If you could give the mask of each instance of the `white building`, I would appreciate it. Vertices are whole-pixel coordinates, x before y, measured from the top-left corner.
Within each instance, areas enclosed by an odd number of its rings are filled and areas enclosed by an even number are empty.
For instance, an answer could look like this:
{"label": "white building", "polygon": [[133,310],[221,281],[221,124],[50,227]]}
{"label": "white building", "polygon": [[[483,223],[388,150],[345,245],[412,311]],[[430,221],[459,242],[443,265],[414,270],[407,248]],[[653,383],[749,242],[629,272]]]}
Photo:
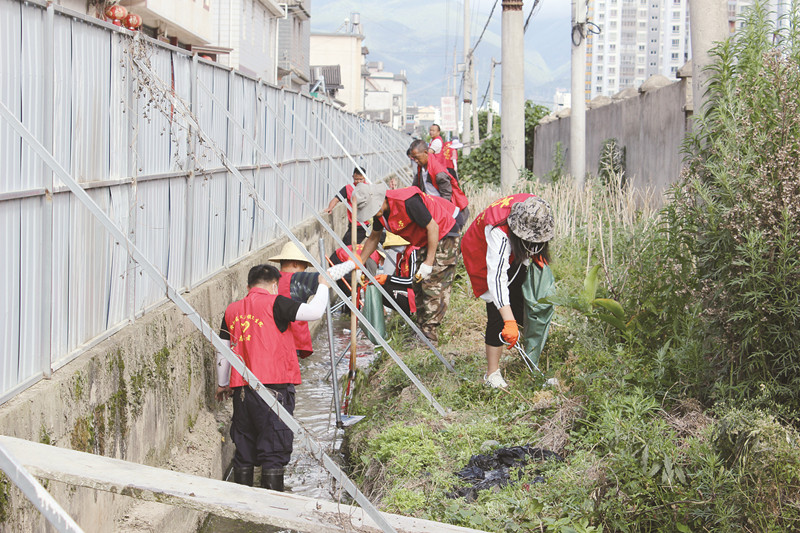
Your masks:
{"label": "white building", "polygon": [[[309,0],[291,0],[287,2],[275,0],[122,0],[118,3],[142,18],[142,32],[152,37],[180,47],[197,51],[202,55],[252,76],[262,78],[271,83],[277,83],[280,79],[277,59],[279,48],[278,35],[279,21],[283,24],[309,18],[308,8]],[[103,18],[103,4],[84,0],[56,0],[58,5],[93,16]],[[305,77],[308,78],[308,37],[306,28],[305,43]],[[303,38],[291,39],[291,45],[297,44],[299,55],[303,55]],[[288,51],[283,56],[292,56]]]}
{"label": "white building", "polygon": [[384,71],[382,62],[367,62],[367,70],[368,74],[365,80],[365,96],[364,109],[366,117],[385,123],[398,130],[404,130],[407,105],[407,80],[405,71],[401,70],[399,74]]}
{"label": "white building", "polygon": [[368,73],[365,64],[365,57],[368,52],[367,48],[363,46],[364,35],[356,14],[352,14],[351,19],[355,22],[346,21],[342,32],[311,32],[310,37],[310,65],[315,66],[329,66],[340,65],[340,83],[341,87],[337,92],[336,98],[343,103],[346,110],[356,113],[364,111],[365,87],[364,79]]}
{"label": "white building", "polygon": [[[600,95],[610,96],[625,88],[638,87],[650,76],[658,74],[675,79],[677,72],[691,57],[691,48],[689,18],[689,0],[589,0],[589,20],[599,27],[599,33],[590,33],[587,39],[587,61],[586,98],[590,99]],[[737,19],[754,0],[728,0],[729,25],[732,33],[740,27]],[[769,7],[777,17],[787,14],[791,0],[770,0]]]}
{"label": "white building", "polygon": [[612,95],[622,89],[639,86],[652,75],[659,74],[674,78],[679,68],[688,60],[690,47],[688,20],[688,0],[595,0],[590,3],[589,19],[599,27],[599,33],[589,35],[587,42],[587,81],[586,94],[589,99],[599,95]]}

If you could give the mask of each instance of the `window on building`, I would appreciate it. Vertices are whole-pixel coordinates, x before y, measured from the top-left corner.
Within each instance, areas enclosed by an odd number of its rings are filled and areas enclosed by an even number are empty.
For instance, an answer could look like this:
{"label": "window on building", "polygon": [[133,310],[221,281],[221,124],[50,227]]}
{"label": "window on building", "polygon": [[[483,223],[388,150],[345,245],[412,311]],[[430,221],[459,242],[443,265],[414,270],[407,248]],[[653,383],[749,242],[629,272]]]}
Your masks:
{"label": "window on building", "polygon": [[678,39],[672,39],[671,45],[672,43],[672,48],[678,48],[680,45],[680,40]]}
{"label": "window on building", "polygon": [[609,46],[609,50],[613,51],[616,50],[616,45],[614,43],[610,43]]}
{"label": "window on building", "polygon": [[609,67],[608,70],[608,74],[616,74],[616,68],[614,67]]}
{"label": "window on building", "polygon": [[602,75],[598,75],[597,77],[596,75],[596,81],[598,82],[602,82],[603,78],[603,76]]}
{"label": "window on building", "polygon": [[678,60],[679,56],[679,54],[677,53],[672,53],[671,56],[671,60]]}
{"label": "window on building", "polygon": [[680,26],[678,25],[673,25],[672,28],[672,33],[680,33]]}
{"label": "window on building", "polygon": [[681,19],[681,15],[680,11],[673,11],[672,14],[672,20],[674,21],[679,20]]}

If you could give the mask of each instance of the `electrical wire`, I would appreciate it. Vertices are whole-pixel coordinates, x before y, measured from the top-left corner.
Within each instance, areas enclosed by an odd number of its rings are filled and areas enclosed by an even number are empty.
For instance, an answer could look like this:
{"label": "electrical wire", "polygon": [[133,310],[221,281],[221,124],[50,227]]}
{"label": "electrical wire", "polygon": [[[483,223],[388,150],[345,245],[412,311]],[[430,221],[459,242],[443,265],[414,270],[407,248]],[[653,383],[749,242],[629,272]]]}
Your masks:
{"label": "electrical wire", "polygon": [[528,26],[534,12],[538,6],[540,2],[540,0],[535,0],[533,5],[525,22],[523,30],[523,35],[526,31]]}
{"label": "electrical wire", "polygon": [[[481,33],[475,44],[471,48],[470,54],[474,54],[474,52],[481,41],[490,22],[498,2],[498,0],[495,0],[493,6],[485,24]],[[536,0],[535,4],[538,4],[538,0]]]}

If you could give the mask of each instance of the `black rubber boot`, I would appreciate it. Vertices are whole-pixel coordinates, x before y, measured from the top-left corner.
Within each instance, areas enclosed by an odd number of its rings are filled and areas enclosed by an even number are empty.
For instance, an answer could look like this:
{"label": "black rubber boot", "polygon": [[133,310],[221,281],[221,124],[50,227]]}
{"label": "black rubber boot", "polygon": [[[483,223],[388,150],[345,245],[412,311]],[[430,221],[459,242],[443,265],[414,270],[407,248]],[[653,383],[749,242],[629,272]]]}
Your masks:
{"label": "black rubber boot", "polygon": [[262,468],[261,477],[261,487],[264,488],[281,492],[284,492],[284,468],[270,469]]}
{"label": "black rubber boot", "polygon": [[243,467],[233,467],[233,479],[235,483],[249,486],[253,486],[254,476],[254,466],[247,466]]}

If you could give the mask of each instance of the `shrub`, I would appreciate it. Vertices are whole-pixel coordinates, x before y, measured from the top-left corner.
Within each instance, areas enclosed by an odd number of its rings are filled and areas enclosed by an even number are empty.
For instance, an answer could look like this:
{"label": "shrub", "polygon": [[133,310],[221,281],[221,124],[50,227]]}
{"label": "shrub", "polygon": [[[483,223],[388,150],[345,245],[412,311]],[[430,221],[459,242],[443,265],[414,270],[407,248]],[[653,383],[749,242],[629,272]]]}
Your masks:
{"label": "shrub", "polygon": [[[662,273],[654,282],[643,282],[642,303],[651,318],[648,328],[653,347],[664,347],[669,340],[674,350],[691,343],[699,344],[706,360],[704,375],[696,377],[695,383],[716,382],[715,388],[706,388],[716,396],[754,397],[761,382],[770,381],[780,400],[795,408],[800,407],[800,252],[800,50],[799,17],[796,8],[786,29],[778,29],[770,22],[765,2],[758,2],[751,8],[739,37],[717,45],[707,107],[695,121],[695,133],[685,143],[688,164],[662,215],[662,227],[652,252],[649,272]],[[677,368],[687,372],[697,366],[696,349],[690,350],[693,362],[677,361]]]}

